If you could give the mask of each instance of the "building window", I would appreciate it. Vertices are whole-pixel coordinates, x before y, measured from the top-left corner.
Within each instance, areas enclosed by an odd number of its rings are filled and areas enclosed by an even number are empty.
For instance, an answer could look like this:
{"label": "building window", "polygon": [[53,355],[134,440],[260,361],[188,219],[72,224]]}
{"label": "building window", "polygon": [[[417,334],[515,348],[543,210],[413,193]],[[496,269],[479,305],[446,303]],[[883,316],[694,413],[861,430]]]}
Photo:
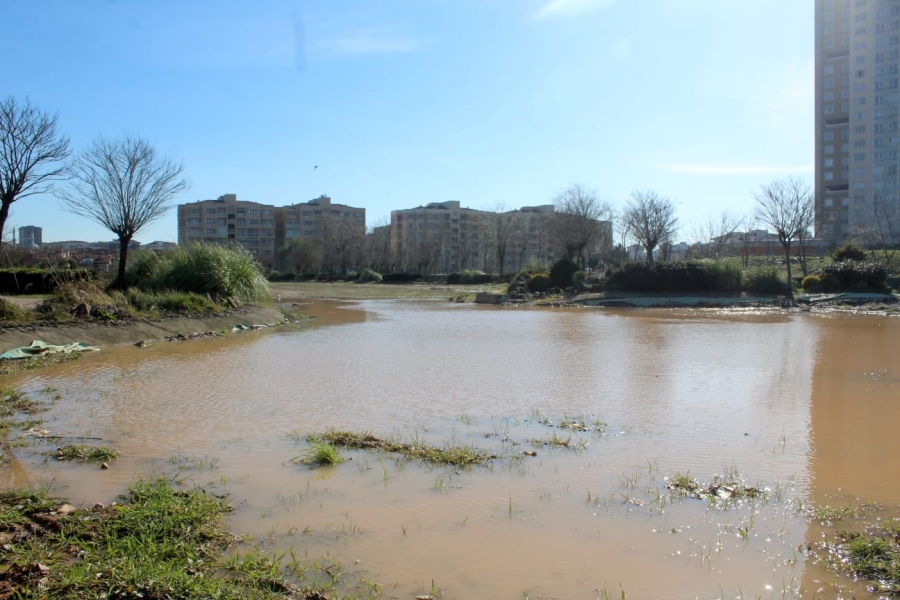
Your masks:
{"label": "building window", "polygon": [[853,186],[853,189],[860,190],[865,189],[865,187],[866,187],[864,182],[855,182]]}
{"label": "building window", "polygon": [[192,214],[198,214],[200,213],[200,209],[198,208],[190,208],[189,212]]}
{"label": "building window", "polygon": [[835,166],[833,165],[834,161],[832,158],[827,158],[829,159],[825,159],[824,164],[825,162],[824,166],[829,168]]}
{"label": "building window", "polygon": [[827,208],[829,208],[833,206],[833,199],[831,198],[825,198],[824,202],[824,206]]}
{"label": "building window", "polygon": [[825,145],[824,149],[824,153],[827,154],[833,154],[834,152],[834,146],[832,145]]}
{"label": "building window", "polygon": [[824,180],[827,181],[831,181],[834,179],[833,174],[834,173],[830,171],[826,171],[824,174]]}
{"label": "building window", "polygon": [[834,97],[833,92],[829,91],[824,94],[824,100],[829,102],[833,101]]}
{"label": "building window", "polygon": [[214,224],[216,223],[216,219],[214,218],[206,218],[205,221],[206,224]]}
{"label": "building window", "polygon": [[826,105],[824,111],[826,115],[830,115],[834,113],[834,109],[833,105]]}
{"label": "building window", "polygon": [[217,232],[218,231],[214,228],[206,228],[203,232],[207,235],[215,235]]}
{"label": "building window", "polygon": [[854,156],[854,160],[857,161],[864,161],[865,159],[865,153],[855,153]]}
{"label": "building window", "polygon": [[863,148],[867,145],[865,139],[858,139],[854,141],[854,147],[859,148]]}

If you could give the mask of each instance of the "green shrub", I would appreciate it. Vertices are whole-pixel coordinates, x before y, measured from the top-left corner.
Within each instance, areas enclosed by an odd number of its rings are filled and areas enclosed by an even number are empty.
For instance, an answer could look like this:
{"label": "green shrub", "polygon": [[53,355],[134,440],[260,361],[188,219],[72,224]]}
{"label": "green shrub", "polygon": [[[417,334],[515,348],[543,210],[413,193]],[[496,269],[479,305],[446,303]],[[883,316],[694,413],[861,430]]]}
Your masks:
{"label": "green shrub", "polygon": [[22,308],[16,304],[3,298],[0,298],[0,322],[21,322],[24,318],[25,314]]}
{"label": "green shrub", "polygon": [[786,293],[787,289],[786,284],[780,275],[778,268],[772,266],[755,269],[746,274],[744,287],[746,291],[757,294],[774,295]]}
{"label": "green shrub", "polygon": [[576,288],[581,289],[584,287],[584,281],[586,280],[587,274],[585,271],[580,270],[573,273],[572,278],[572,283]]}
{"label": "green shrub", "polygon": [[465,270],[461,272],[455,272],[448,275],[446,280],[447,284],[455,285],[456,284],[480,284],[491,283],[493,280],[492,276],[481,271],[473,270]]}
{"label": "green shrub", "polygon": [[802,279],[801,286],[806,293],[813,293],[821,291],[823,289],[821,276],[817,275],[809,275]]}
{"label": "green shrub", "polygon": [[356,281],[360,283],[371,282],[380,282],[382,279],[382,275],[371,269],[364,269],[358,273]]}
{"label": "green shrub", "polygon": [[743,272],[738,262],[730,260],[724,261],[705,260],[701,261],[656,263],[652,265],[645,263],[629,263],[617,270],[608,272],[606,284],[607,289],[623,291],[656,293],[669,292],[679,293],[714,292],[732,293],[740,291],[743,283]]}
{"label": "green shrub", "polygon": [[422,274],[418,273],[398,272],[400,273],[386,273],[382,275],[382,283],[411,283],[422,279]]}
{"label": "green shrub", "polygon": [[[159,253],[149,250],[135,252],[128,260],[125,278],[126,287],[138,286],[144,282],[153,281],[158,278],[164,260]],[[113,280],[109,285],[116,286]]]}
{"label": "green shrub", "polygon": [[170,291],[158,293],[156,297],[156,304],[163,311],[169,313],[183,314],[214,313],[220,312],[221,308],[209,298],[198,294],[187,292]]}
{"label": "green shrub", "polygon": [[81,269],[65,269],[14,268],[10,269],[0,269],[0,294],[46,294],[54,292],[59,286],[68,283],[90,281],[95,278],[95,273]]}
{"label": "green shrub", "polygon": [[528,281],[528,285],[529,289],[532,293],[545,291],[551,287],[551,281],[548,273],[537,273],[532,275]]}
{"label": "green shrub", "polygon": [[193,244],[159,256],[161,260],[152,279],[137,281],[136,286],[145,291],[169,290],[195,293],[216,298],[236,297],[243,302],[263,302],[269,299],[269,288],[261,266],[246,249],[236,245],[227,247],[210,244]]}
{"label": "green shrub", "polygon": [[846,261],[863,261],[867,258],[865,252],[851,243],[850,241],[836,249],[832,254],[832,260],[836,263]]}
{"label": "green shrub", "polygon": [[266,279],[270,282],[287,282],[294,281],[296,278],[295,274],[291,272],[282,272],[275,270],[268,272]]}
{"label": "green shrub", "polygon": [[550,271],[549,277],[553,286],[561,288],[566,288],[571,286],[574,273],[579,270],[576,264],[569,257],[564,257],[554,264]]}
{"label": "green shrub", "polygon": [[855,292],[885,292],[889,291],[887,284],[887,270],[881,264],[851,260],[846,260],[841,262],[825,265],[822,270],[822,274],[830,276],[828,282],[830,288],[826,291]]}

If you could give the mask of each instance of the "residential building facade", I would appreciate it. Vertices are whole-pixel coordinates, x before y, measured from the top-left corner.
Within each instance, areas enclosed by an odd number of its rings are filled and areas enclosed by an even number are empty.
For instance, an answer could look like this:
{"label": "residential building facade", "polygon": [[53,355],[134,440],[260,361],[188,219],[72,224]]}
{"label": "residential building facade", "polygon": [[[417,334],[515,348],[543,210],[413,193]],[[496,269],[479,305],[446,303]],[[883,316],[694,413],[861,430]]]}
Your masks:
{"label": "residential building facade", "polygon": [[887,208],[893,215],[900,210],[898,178],[900,132],[898,128],[900,96],[900,0],[815,0],[815,143],[816,237],[835,242],[857,234],[873,225],[881,210]]}
{"label": "residential building facade", "polygon": [[18,229],[19,238],[18,242],[18,246],[30,249],[37,249],[42,247],[42,228],[37,226],[23,226]]}
{"label": "residential building facade", "polygon": [[[448,273],[469,269],[491,272],[498,270],[495,242],[491,238],[488,223],[497,213],[462,207],[459,201],[433,202],[416,208],[391,211],[390,245],[396,269],[428,273]],[[553,204],[516,209],[502,214],[510,220],[504,264],[504,272],[516,271],[529,260],[553,261],[560,254],[550,243],[547,222],[555,210]]]}
{"label": "residential building facade", "polygon": [[278,208],[276,214],[276,239],[280,246],[294,239],[322,239],[326,236],[328,228],[335,225],[354,227],[364,232],[365,228],[366,213],[365,209],[332,203],[332,199],[324,194],[316,198],[305,202]]}
{"label": "residential building facade", "polygon": [[329,224],[342,223],[358,227],[362,232],[365,228],[365,209],[333,204],[328,196],[321,196],[308,202],[282,207],[237,199],[237,194],[225,194],[214,200],[203,200],[178,206],[178,244],[202,243],[226,245],[236,243],[247,249],[260,262],[270,268],[276,265],[279,250],[291,239],[322,239]]}

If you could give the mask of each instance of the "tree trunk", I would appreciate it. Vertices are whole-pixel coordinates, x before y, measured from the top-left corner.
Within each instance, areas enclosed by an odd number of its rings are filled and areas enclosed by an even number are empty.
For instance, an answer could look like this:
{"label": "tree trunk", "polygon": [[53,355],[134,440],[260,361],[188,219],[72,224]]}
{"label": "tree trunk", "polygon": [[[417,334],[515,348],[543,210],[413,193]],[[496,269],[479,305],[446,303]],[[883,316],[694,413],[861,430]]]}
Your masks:
{"label": "tree trunk", "polygon": [[653,265],[654,264],[654,260],[653,253],[654,247],[648,245],[646,248],[647,257],[647,261],[649,265]]}
{"label": "tree trunk", "polygon": [[7,220],[11,203],[4,199],[0,203],[0,245],[2,245],[2,233],[5,227],[6,220]]}
{"label": "tree trunk", "polygon": [[120,247],[119,252],[119,259],[117,283],[116,285],[119,290],[126,291],[126,283],[125,278],[128,247],[131,240],[131,236],[124,237],[120,235],[119,240]]}
{"label": "tree trunk", "polygon": [[792,281],[792,273],[790,257],[790,253],[791,241],[789,240],[783,243],[785,253],[787,269],[787,279],[788,295],[791,300],[794,300]]}

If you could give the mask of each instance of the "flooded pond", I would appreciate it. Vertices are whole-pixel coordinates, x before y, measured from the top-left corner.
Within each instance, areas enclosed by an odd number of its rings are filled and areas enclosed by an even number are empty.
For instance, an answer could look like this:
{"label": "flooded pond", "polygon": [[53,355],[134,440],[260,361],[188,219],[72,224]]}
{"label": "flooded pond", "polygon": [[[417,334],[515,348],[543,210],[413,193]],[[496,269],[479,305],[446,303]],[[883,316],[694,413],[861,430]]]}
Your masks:
{"label": "flooded pond", "polygon": [[[439,589],[445,598],[801,598],[869,597],[864,585],[834,576],[806,554],[821,541],[824,528],[808,516],[808,506],[878,504],[870,509],[896,515],[900,501],[899,436],[900,319],[873,317],[659,310],[655,311],[505,309],[424,301],[366,301],[357,303],[312,303],[299,309],[317,316],[314,326],[237,335],[221,340],[110,349],[71,363],[18,375],[7,383],[38,399],[56,397],[41,426],[57,434],[101,438],[123,454],[108,470],[44,459],[52,444],[6,449],[0,476],[4,488],[53,481],[54,492],[78,503],[109,502],[135,480],[162,472],[185,483],[228,492],[235,510],[227,525],[269,553],[291,549],[383,586],[386,597],[410,598]],[[384,453],[341,450],[350,460],[332,467],[313,468],[291,460],[303,454],[307,435],[332,428],[398,437],[413,444],[472,444],[497,455],[486,467],[431,466]],[[666,487],[681,475],[714,489],[712,497],[697,499]],[[735,481],[760,491],[755,498],[731,497]]]}

